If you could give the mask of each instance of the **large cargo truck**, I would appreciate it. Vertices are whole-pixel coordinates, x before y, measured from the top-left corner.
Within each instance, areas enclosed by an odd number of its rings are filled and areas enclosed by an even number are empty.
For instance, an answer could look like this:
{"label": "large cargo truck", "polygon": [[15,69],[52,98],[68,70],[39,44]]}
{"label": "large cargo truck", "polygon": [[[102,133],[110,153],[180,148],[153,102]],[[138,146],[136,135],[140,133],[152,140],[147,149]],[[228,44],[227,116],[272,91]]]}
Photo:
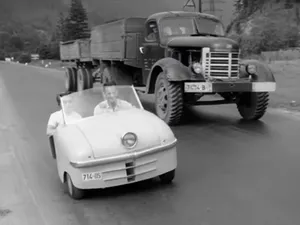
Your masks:
{"label": "large cargo truck", "polygon": [[[169,125],[181,124],[186,105],[236,104],[238,110],[242,118],[246,120],[258,120],[264,115],[268,107],[269,93],[276,90],[276,82],[272,72],[265,63],[255,60],[240,60],[240,48],[237,42],[226,37],[223,24],[217,17],[208,14],[193,12],[174,11],[172,12],[162,12],[151,15],[147,18],[132,17],[111,22],[93,27],[91,33],[90,39],[77,40],[61,43],[60,48],[61,61],[69,65],[66,69],[66,90],[71,91],[79,91],[85,89],[92,88],[95,82],[104,83],[113,79],[118,85],[133,85],[139,93],[155,94],[155,113]],[[219,95],[222,100],[203,101],[203,97],[209,95]]]}

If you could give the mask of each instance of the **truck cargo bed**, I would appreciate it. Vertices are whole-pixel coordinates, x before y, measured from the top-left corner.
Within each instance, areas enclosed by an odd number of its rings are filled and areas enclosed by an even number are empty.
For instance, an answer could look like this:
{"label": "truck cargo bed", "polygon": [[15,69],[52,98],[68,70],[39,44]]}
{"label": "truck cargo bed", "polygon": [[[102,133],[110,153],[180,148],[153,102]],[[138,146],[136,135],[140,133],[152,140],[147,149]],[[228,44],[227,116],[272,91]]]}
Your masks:
{"label": "truck cargo bed", "polygon": [[71,41],[63,42],[60,43],[60,59],[63,61],[71,61],[75,60],[86,61],[91,61],[90,43],[90,39],[78,39],[80,40],[75,40]]}
{"label": "truck cargo bed", "polygon": [[128,62],[125,64],[137,64],[132,66],[138,66],[140,60],[139,47],[142,41],[144,34],[144,24],[147,18],[127,18],[104,24],[94,27],[91,32],[91,57],[95,59],[106,60],[116,60]]}

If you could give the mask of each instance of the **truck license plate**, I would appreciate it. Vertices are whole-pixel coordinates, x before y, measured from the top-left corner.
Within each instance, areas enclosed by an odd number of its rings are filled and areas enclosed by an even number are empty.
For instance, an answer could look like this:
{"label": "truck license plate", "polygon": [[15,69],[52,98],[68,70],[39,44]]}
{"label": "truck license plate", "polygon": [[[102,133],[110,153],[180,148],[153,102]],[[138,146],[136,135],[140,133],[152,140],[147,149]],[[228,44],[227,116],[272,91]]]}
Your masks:
{"label": "truck license plate", "polygon": [[212,83],[206,82],[187,82],[184,87],[184,91],[190,93],[198,93],[205,92],[207,93],[212,92]]}
{"label": "truck license plate", "polygon": [[102,179],[102,175],[101,172],[94,172],[92,173],[83,173],[82,176],[82,180],[85,181],[101,180]]}

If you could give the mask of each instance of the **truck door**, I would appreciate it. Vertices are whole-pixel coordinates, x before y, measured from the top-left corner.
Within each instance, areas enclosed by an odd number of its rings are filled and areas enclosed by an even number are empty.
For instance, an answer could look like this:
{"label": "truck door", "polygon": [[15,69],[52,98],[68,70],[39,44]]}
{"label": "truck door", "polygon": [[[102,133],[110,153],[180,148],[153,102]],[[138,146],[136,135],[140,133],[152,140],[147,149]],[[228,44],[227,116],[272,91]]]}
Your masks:
{"label": "truck door", "polygon": [[143,70],[143,78],[144,84],[146,84],[148,79],[149,73],[153,65],[160,59],[164,57],[164,49],[160,45],[159,35],[158,31],[159,32],[156,21],[155,20],[151,20],[146,24],[146,28],[145,39],[142,47],[140,47],[140,50],[143,55],[143,65],[144,63]]}

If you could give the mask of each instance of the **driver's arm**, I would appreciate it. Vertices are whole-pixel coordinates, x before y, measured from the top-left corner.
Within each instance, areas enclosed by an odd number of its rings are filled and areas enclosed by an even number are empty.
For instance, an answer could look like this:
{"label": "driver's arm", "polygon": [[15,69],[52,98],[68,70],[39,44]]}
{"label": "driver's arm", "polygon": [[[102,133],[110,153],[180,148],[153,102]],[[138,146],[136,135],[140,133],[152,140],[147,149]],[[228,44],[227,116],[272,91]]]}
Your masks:
{"label": "driver's arm", "polygon": [[104,109],[103,111],[103,106],[101,106],[101,103],[97,105],[94,109],[94,115],[98,115],[102,113],[103,113]]}
{"label": "driver's arm", "polygon": [[57,128],[59,124],[55,117],[55,114],[51,114],[48,121],[47,128],[46,132],[47,136],[51,136],[55,133],[56,129]]}

